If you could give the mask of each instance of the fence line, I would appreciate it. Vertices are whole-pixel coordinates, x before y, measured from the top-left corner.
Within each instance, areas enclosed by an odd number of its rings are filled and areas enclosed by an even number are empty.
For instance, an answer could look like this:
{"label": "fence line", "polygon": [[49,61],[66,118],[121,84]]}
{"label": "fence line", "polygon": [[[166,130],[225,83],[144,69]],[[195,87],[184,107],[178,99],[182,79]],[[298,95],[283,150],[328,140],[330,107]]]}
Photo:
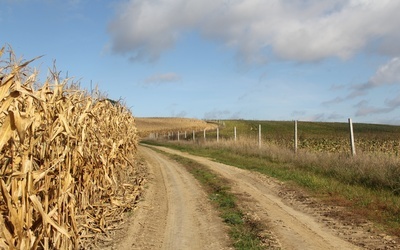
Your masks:
{"label": "fence line", "polygon": [[294,152],[297,153],[298,144],[297,139],[298,138],[297,133],[298,132],[297,129],[297,120],[295,120],[294,123]]}
{"label": "fence line", "polygon": [[352,120],[350,117],[348,120],[349,124],[350,134],[350,136],[351,152],[354,157],[356,154],[354,139],[353,127]]}
{"label": "fence line", "polygon": [[[354,135],[352,119],[350,117],[348,120],[350,136],[351,153],[354,157],[356,154]],[[294,120],[293,139],[293,149],[294,153],[297,153],[298,149],[298,120]],[[258,147],[261,148],[262,146],[262,128],[261,124],[259,124],[258,129]],[[167,132],[169,133],[164,136],[168,138],[168,140],[175,139],[174,134],[174,132]],[[219,127],[217,127],[216,130],[216,139],[218,143],[220,139],[220,134]],[[192,139],[195,143],[196,139],[196,132],[200,132],[201,130],[197,131],[193,130],[192,133],[192,138],[189,138],[190,139]],[[237,133],[237,128],[235,125],[234,130],[234,141],[237,141],[238,136]],[[202,130],[203,136],[205,142],[207,138],[206,132],[207,134],[207,129]],[[152,134],[151,133],[150,138],[158,138],[158,134],[156,133],[157,134]],[[180,138],[180,133],[178,130],[177,135],[177,139],[179,142]],[[187,132],[185,131],[184,133],[185,139],[189,139],[187,138]]]}

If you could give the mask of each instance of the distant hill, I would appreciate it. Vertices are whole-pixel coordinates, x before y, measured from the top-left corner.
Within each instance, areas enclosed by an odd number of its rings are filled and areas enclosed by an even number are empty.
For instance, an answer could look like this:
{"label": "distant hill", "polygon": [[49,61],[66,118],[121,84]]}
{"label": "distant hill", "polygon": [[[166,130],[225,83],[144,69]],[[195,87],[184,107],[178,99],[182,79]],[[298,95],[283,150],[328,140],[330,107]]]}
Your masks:
{"label": "distant hill", "polygon": [[146,137],[153,133],[159,133],[159,134],[171,132],[179,132],[177,131],[183,132],[185,131],[190,132],[193,130],[198,131],[206,129],[214,129],[218,126],[216,124],[210,123],[202,120],[190,118],[171,118],[153,117],[145,118],[135,118],[136,126],[141,137]]}

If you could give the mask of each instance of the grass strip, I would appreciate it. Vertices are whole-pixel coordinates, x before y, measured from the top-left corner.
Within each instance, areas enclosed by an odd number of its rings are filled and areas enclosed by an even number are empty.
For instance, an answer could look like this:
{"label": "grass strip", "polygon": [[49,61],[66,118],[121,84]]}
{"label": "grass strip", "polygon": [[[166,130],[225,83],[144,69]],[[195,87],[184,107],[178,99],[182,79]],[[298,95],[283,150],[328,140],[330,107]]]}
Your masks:
{"label": "grass strip", "polygon": [[229,165],[261,173],[292,184],[300,187],[309,192],[315,197],[319,198],[328,204],[337,205],[345,207],[355,215],[369,220],[390,233],[395,235],[400,236],[400,196],[386,189],[372,188],[363,185],[351,183],[337,178],[333,175],[331,176],[318,172],[318,168],[304,168],[297,166],[292,162],[277,162],[262,156],[239,154],[227,148],[220,148],[204,147],[193,144],[180,144],[150,141],[145,143],[168,147],[200,156],[212,158],[216,161]]}
{"label": "grass strip", "polygon": [[173,154],[168,153],[152,148],[154,150],[165,155],[179,163],[189,171],[201,184],[207,193],[213,205],[219,212],[220,216],[223,220],[230,228],[229,234],[233,242],[234,249],[245,250],[254,250],[265,249],[262,243],[260,234],[263,230],[261,224],[247,217],[240,209],[237,205],[235,195],[230,192],[230,182],[213,172],[209,167],[187,158]]}

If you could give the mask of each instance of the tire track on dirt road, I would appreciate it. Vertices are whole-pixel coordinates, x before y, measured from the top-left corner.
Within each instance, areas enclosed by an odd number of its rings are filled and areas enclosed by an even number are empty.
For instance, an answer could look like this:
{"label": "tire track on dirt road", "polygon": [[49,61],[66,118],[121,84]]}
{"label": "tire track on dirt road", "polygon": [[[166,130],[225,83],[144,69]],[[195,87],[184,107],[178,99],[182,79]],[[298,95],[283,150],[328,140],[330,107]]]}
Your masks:
{"label": "tire track on dirt road", "polygon": [[299,249],[318,250],[322,249],[326,250],[347,249],[362,249],[339,237],[322,223],[318,222],[314,217],[301,211],[297,210],[286,204],[271,190],[272,184],[268,178],[252,172],[212,161],[202,157],[195,156],[172,149],[161,147],[154,147],[165,152],[178,155],[189,158],[207,166],[223,177],[229,180],[232,184],[232,192],[242,198],[240,202],[259,219],[263,223],[267,225],[277,238],[283,250],[284,249]]}
{"label": "tire track on dirt road", "polygon": [[139,153],[146,161],[149,171],[149,182],[144,195],[144,200],[140,201],[137,208],[134,212],[131,219],[131,224],[127,230],[126,236],[115,249],[186,249],[229,249],[230,242],[227,232],[227,228],[212,207],[207,196],[195,178],[177,163],[158,153],[146,147],[139,146]]}

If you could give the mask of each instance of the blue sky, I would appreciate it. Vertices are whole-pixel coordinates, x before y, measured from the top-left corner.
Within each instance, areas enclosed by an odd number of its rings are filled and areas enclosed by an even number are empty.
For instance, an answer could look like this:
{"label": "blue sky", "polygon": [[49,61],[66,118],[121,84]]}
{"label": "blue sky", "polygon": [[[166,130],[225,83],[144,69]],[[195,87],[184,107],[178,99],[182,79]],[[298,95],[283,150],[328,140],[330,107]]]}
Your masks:
{"label": "blue sky", "polygon": [[394,0],[176,0],[0,0],[0,46],[10,44],[17,56],[28,60],[44,54],[31,65],[40,70],[42,82],[55,61],[62,76],[73,77],[72,81],[79,81],[82,88],[88,89],[96,85],[112,99],[123,99],[136,117],[167,117],[174,116],[204,119],[228,119],[293,120],[343,122],[350,118],[355,122],[394,124],[400,125],[400,1]]}

